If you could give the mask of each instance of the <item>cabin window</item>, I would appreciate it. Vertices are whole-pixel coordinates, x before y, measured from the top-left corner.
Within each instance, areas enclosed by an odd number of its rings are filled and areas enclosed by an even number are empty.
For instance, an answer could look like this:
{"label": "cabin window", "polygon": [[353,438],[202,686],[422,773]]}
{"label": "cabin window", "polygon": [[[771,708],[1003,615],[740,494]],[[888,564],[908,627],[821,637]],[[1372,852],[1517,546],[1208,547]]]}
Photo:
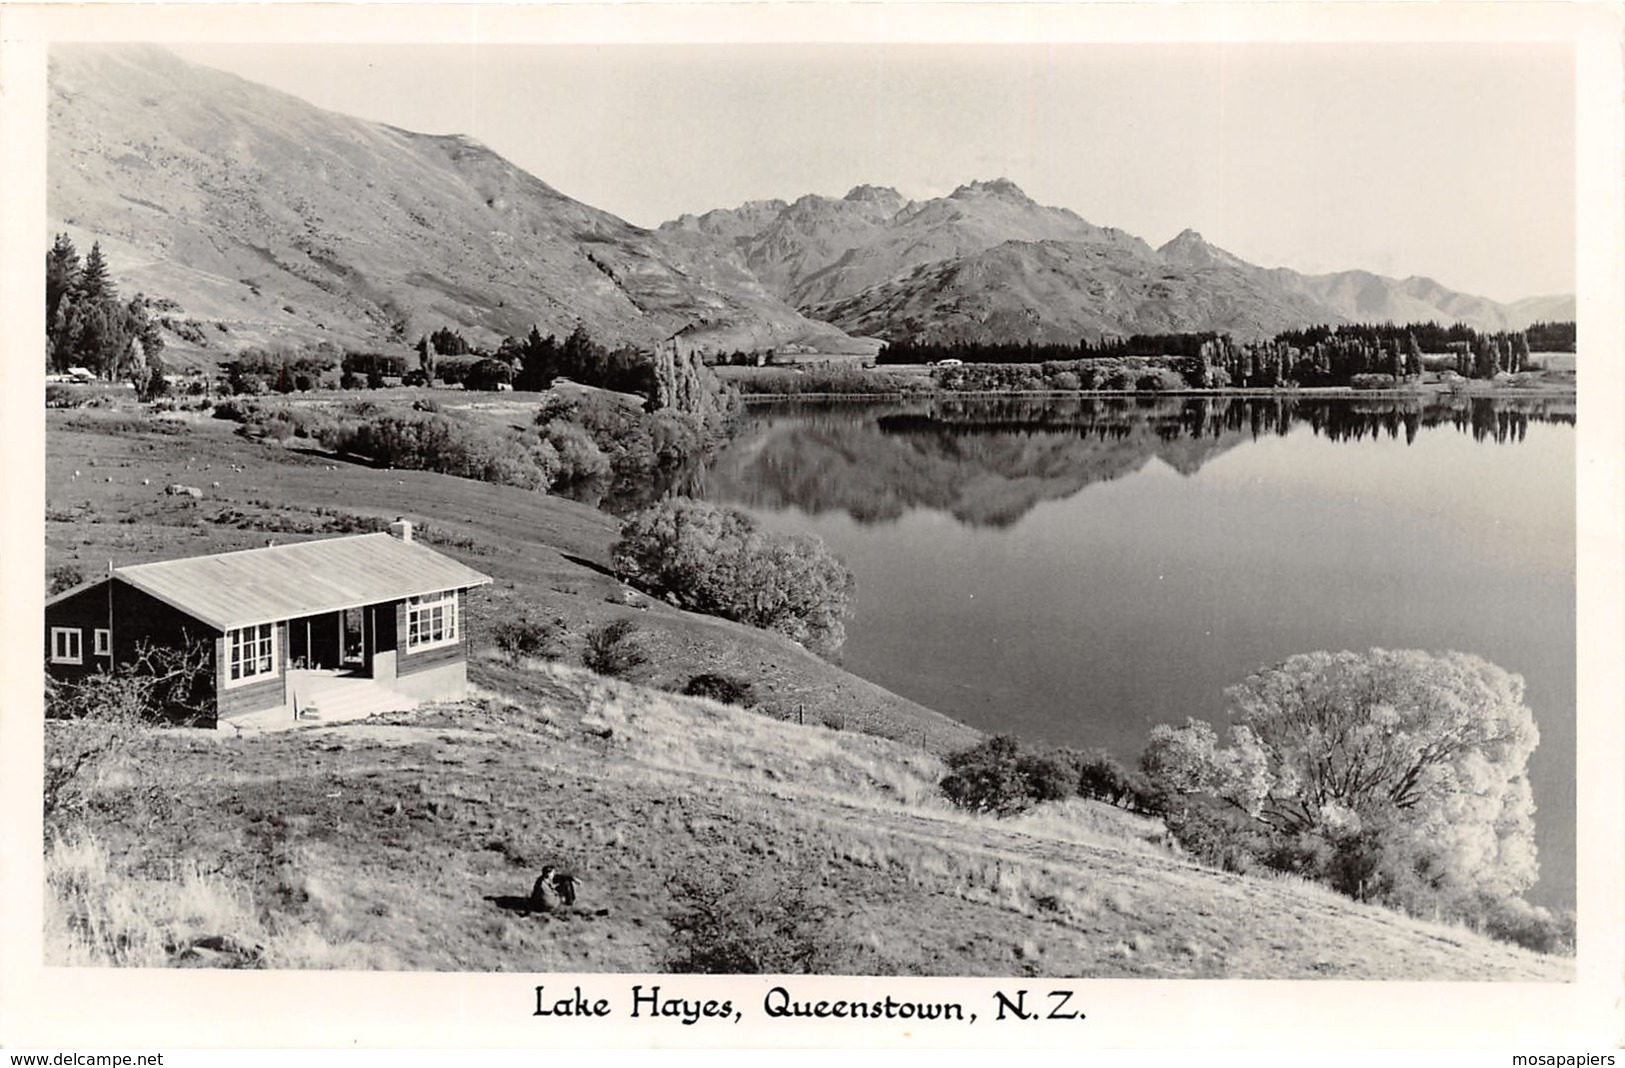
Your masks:
{"label": "cabin window", "polygon": [[82,664],[82,632],[80,628],[60,627],[51,627],[51,662],[59,664]]}
{"label": "cabin window", "polygon": [[268,623],[230,630],[227,639],[229,659],[228,686],[241,684],[248,681],[277,674],[276,626]]}
{"label": "cabin window", "polygon": [[407,647],[409,652],[455,643],[458,639],[457,620],[457,593],[453,590],[407,599]]}
{"label": "cabin window", "polygon": [[94,633],[94,654],[99,657],[110,657],[112,649],[111,642],[111,630],[106,628],[95,628]]}

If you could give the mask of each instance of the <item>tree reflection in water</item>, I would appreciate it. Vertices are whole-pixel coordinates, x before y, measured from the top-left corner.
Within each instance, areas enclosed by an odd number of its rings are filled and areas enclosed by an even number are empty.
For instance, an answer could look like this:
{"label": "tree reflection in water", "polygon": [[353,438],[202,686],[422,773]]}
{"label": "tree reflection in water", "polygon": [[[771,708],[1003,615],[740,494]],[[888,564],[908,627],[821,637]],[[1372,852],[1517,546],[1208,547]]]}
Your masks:
{"label": "tree reflection in water", "polygon": [[1531,422],[1575,424],[1574,398],[1435,395],[1411,398],[1269,396],[1219,397],[946,397],[916,402],[800,402],[753,406],[748,427],[729,448],[660,485],[626,487],[603,505],[619,513],[672,493],[769,509],[797,508],[810,513],[844,512],[861,523],[893,522],[914,507],[941,510],[970,525],[1004,528],[1042,501],[1066,498],[1091,484],[1135,473],[1154,458],[1187,476],[1238,443],[1302,431],[1339,443],[1383,437],[1412,443],[1422,431],[1455,430],[1485,444],[1522,442]]}

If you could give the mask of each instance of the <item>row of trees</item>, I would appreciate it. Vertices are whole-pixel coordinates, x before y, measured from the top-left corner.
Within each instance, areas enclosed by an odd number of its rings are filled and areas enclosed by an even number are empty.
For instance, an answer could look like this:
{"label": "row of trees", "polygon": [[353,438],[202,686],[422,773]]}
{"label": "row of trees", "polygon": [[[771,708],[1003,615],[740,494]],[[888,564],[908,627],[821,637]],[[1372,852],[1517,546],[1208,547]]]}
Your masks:
{"label": "row of trees", "polygon": [[[1138,335],[1070,345],[1022,343],[994,344],[900,341],[888,345],[877,359],[884,364],[959,362],[965,364],[1062,368],[1073,377],[1105,382],[1112,374],[1100,368],[1162,367],[1178,373],[1191,388],[1375,385],[1378,377],[1389,383],[1419,378],[1430,364],[1443,363],[1465,377],[1486,378],[1529,370],[1532,345],[1527,332],[1482,332],[1461,324],[1430,324],[1349,324],[1284,331],[1267,340],[1239,343],[1228,335],[1211,332]],[[1127,379],[1089,388],[1126,389],[1169,388],[1159,380],[1144,384]],[[1542,324],[1540,338],[1561,341],[1561,325]]]}
{"label": "row of trees", "polygon": [[164,345],[160,325],[151,314],[156,305],[140,293],[127,301],[121,300],[97,241],[83,260],[69,235],[58,234],[46,255],[45,280],[46,365],[49,372],[63,373],[74,367],[84,367],[106,380],[130,379],[145,391],[151,389],[152,380],[163,381],[159,354]]}
{"label": "row of trees", "polygon": [[524,391],[544,391],[559,377],[602,388],[652,397],[656,387],[654,362],[649,354],[632,346],[607,347],[595,341],[583,325],[578,325],[564,340],[550,334],[544,337],[535,325],[523,338],[508,336],[493,352],[479,349],[450,327],[443,327],[421,337],[416,346],[425,380],[461,381],[470,388],[496,388],[497,382]]}
{"label": "row of trees", "polygon": [[1571,321],[1561,322],[1535,322],[1525,332],[1530,347],[1537,352],[1557,352],[1572,353],[1576,351],[1576,323]]}

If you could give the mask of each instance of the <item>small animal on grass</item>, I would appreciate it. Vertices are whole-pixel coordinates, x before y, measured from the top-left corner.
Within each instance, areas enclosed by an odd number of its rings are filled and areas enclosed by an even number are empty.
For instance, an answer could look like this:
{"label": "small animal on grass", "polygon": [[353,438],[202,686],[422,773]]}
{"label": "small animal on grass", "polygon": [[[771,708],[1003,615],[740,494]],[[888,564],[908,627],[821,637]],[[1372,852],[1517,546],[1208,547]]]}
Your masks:
{"label": "small animal on grass", "polygon": [[574,905],[576,898],[576,880],[572,875],[559,871],[551,865],[545,866],[533,885],[531,896],[532,907],[538,911],[551,912],[561,905],[568,907]]}

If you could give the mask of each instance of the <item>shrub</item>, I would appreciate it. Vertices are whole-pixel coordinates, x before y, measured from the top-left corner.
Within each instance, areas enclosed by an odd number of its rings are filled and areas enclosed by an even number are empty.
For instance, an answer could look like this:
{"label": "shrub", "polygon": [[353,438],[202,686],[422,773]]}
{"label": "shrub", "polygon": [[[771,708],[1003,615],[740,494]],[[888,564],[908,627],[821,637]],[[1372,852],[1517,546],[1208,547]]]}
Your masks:
{"label": "shrub", "polygon": [[1366,374],[1354,374],[1349,381],[1354,390],[1382,390],[1395,388],[1396,380],[1393,375],[1385,374],[1368,373]]}
{"label": "shrub", "polygon": [[548,424],[545,430],[545,442],[552,451],[555,464],[553,485],[573,485],[608,476],[611,472],[611,464],[586,429],[572,422],[559,420]]}
{"label": "shrub", "polygon": [[639,625],[633,620],[622,618],[613,621],[588,633],[586,650],[583,655],[583,664],[592,671],[611,677],[623,678],[647,662],[647,656],[635,641]]}
{"label": "shrub", "polygon": [[683,695],[704,697],[726,704],[749,708],[757,702],[753,685],[747,680],[725,674],[713,673],[704,673],[690,677],[682,691]]}
{"label": "shrub", "polygon": [[943,793],[956,807],[1002,816],[1016,814],[1031,806],[1033,799],[1019,765],[1021,755],[1018,741],[1010,735],[997,735],[966,749],[951,754],[945,759],[951,771],[940,783]]}
{"label": "shrub", "polygon": [[668,881],[668,895],[676,907],[668,916],[674,942],[664,962],[665,970],[681,973],[716,974],[852,974],[860,971],[868,954],[848,939],[847,926],[826,893],[811,887],[806,877],[798,873],[787,880],[775,871],[739,879],[702,871],[685,872]]}
{"label": "shrub", "polygon": [[562,619],[544,620],[535,619],[526,613],[516,617],[505,617],[492,626],[493,639],[498,649],[515,665],[527,657],[555,658],[559,653],[559,642],[565,626]]}
{"label": "shrub", "polygon": [[308,407],[275,405],[267,408],[253,406],[243,413],[241,433],[251,437],[262,437],[285,442],[291,438],[306,438],[320,440],[331,433],[335,425],[334,420],[322,410]]}
{"label": "shrub", "polygon": [[463,383],[466,390],[494,391],[505,385],[511,385],[514,377],[512,366],[501,360],[490,358],[477,360],[463,375]]}
{"label": "shrub", "polygon": [[1121,763],[1104,750],[1097,749],[1073,756],[1073,763],[1077,773],[1077,787],[1079,795],[1116,805],[1124,805],[1130,798],[1134,789],[1133,779]]}
{"label": "shrub", "polygon": [[1570,909],[1554,913],[1543,907],[1531,905],[1521,899],[1514,898],[1497,902],[1487,908],[1483,930],[1491,936],[1540,953],[1573,955],[1576,948],[1575,913]]}
{"label": "shrub", "polygon": [[1076,793],[1077,778],[1075,772],[1062,760],[1050,755],[1034,754],[1022,754],[1016,760],[1016,771],[1029,798],[1038,802],[1064,799]]}
{"label": "shrub", "polygon": [[133,658],[107,670],[101,670],[71,682],[54,683],[47,691],[46,713],[49,718],[74,721],[102,719],[189,723],[202,722],[212,718],[213,701],[212,648],[207,640],[197,639],[175,648],[142,645]]}
{"label": "shrub", "polygon": [[352,406],[353,417],[321,428],[318,439],[333,451],[366,457],[376,464],[405,469],[426,470],[467,478],[534,489],[547,489],[554,474],[549,466],[557,461],[521,440],[506,440],[485,436],[461,422],[435,412],[409,412],[373,415],[368,407]]}
{"label": "shrub", "polygon": [[214,404],[212,414],[214,418],[244,423],[259,411],[259,405],[252,401],[238,399],[234,397],[222,400]]}
{"label": "shrub", "polygon": [[67,590],[79,585],[85,581],[85,576],[79,568],[73,565],[60,565],[50,571],[47,577],[47,598],[52,597]]}
{"label": "shrub", "polygon": [[1145,371],[1138,376],[1134,386],[1140,392],[1164,392],[1181,390],[1188,387],[1183,375],[1167,367],[1160,367]]}
{"label": "shrub", "polygon": [[47,830],[59,833],[85,810],[103,771],[117,763],[146,725],[164,720],[186,723],[205,722],[210,716],[213,682],[210,651],[206,643],[198,640],[178,649],[140,649],[135,659],[110,671],[100,671],[71,683],[47,680],[44,770],[44,817]]}
{"label": "shrub", "polygon": [[72,408],[82,407],[86,402],[88,395],[68,385],[53,383],[46,386],[45,397],[46,407],[55,409]]}
{"label": "shrub", "polygon": [[464,355],[459,356],[442,356],[434,362],[434,376],[449,385],[465,384],[465,380],[476,364],[480,362],[480,358]]}
{"label": "shrub", "polygon": [[685,499],[666,500],[627,519],[612,552],[616,573],[624,580],[686,608],[781,633],[824,655],[838,649],[845,637],[843,619],[848,612],[855,583],[849,570],[815,537],[762,532],[753,518],[740,511]]}
{"label": "shrub", "polygon": [[1228,810],[1204,798],[1188,798],[1180,805],[1172,807],[1164,816],[1165,824],[1180,846],[1196,860],[1221,870],[1242,873],[1252,872],[1263,866],[1262,859],[1271,850],[1271,840],[1240,813]]}

